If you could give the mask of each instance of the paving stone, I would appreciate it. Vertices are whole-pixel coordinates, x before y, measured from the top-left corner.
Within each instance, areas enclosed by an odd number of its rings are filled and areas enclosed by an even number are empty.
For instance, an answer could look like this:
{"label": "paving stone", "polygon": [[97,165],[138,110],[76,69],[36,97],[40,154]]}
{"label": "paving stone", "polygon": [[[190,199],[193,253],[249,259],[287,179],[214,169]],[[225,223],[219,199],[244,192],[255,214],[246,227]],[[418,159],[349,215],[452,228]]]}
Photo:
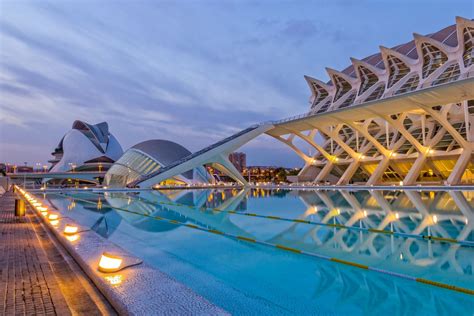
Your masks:
{"label": "paving stone", "polygon": [[[64,256],[46,233],[39,222],[38,218],[31,210],[27,210],[26,216],[19,218],[14,216],[14,205],[15,193],[7,192],[0,199],[0,315],[89,315],[116,314],[107,302],[101,301],[101,309],[96,305],[97,297],[92,298],[89,291],[84,288],[71,267],[72,258],[67,258],[69,263],[65,264]],[[73,286],[64,286],[71,283]]]}

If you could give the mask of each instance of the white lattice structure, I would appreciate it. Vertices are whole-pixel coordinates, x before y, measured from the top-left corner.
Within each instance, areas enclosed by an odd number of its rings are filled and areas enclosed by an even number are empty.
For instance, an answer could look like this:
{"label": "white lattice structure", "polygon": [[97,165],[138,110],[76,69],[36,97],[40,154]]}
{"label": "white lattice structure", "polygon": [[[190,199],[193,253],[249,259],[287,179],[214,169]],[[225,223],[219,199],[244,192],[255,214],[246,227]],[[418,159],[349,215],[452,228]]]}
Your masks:
{"label": "white lattice structure", "polygon": [[[263,133],[274,137],[287,145],[304,160],[305,165],[295,181],[340,184],[360,183],[370,185],[402,182],[405,186],[419,183],[456,184],[473,184],[474,177],[474,21],[458,17],[455,24],[435,33],[425,36],[414,34],[413,41],[391,48],[380,47],[380,52],[360,60],[352,58],[352,65],[342,71],[327,69],[331,81],[327,82],[305,76],[312,94],[310,98],[310,112],[278,121],[262,123],[257,127],[251,127],[189,156],[149,176],[137,180],[133,185],[147,187],[203,164],[213,164],[220,167],[240,183],[246,184],[245,179],[222,157]],[[315,155],[307,155],[304,148],[299,147],[295,139],[300,139],[316,151]]]}
{"label": "white lattice structure", "polygon": [[[429,182],[453,184],[472,183],[474,179],[473,149],[474,145],[474,21],[457,17],[456,24],[435,33],[425,36],[414,34],[414,40],[392,48],[381,47],[380,52],[360,60],[352,58],[352,65],[342,71],[327,69],[330,79],[329,83],[305,76],[312,94],[310,100],[311,108],[309,113],[274,123],[275,128],[266,133],[289,145],[306,163],[298,178],[299,181],[324,182],[346,184],[354,182],[372,184],[402,182],[406,185]],[[294,142],[299,137],[318,152],[313,156],[306,155]],[[316,142],[317,137],[323,139],[322,145]]]}

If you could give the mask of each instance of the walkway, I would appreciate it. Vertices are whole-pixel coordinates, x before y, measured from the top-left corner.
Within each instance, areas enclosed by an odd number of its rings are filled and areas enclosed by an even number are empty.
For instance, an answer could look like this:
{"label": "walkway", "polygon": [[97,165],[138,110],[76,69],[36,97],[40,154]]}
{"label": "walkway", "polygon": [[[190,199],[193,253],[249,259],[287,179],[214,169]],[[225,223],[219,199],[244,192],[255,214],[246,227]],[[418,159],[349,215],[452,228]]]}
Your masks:
{"label": "walkway", "polygon": [[29,210],[24,218],[15,218],[14,213],[14,207],[15,195],[11,192],[6,192],[0,199],[0,315],[109,315],[115,313],[108,303],[89,280],[75,262],[48,232],[33,212]]}

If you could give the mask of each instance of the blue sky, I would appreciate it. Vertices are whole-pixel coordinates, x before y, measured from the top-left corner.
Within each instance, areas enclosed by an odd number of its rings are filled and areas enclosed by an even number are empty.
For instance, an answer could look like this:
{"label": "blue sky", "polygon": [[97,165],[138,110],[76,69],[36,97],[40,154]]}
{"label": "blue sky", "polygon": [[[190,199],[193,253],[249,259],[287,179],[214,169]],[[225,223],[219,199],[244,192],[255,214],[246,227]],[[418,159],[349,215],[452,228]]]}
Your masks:
{"label": "blue sky", "polygon": [[[363,58],[377,51],[380,45],[391,47],[412,39],[412,32],[427,34],[454,23],[455,15],[473,18],[473,2],[452,0],[402,1],[165,1],[21,1],[2,0],[0,4],[0,161],[14,162],[46,162],[55,146],[77,118],[93,124],[107,120],[110,129],[125,149],[143,140],[157,138],[173,140],[195,151],[254,123],[299,114],[308,110],[309,90],[303,78],[304,74],[327,80],[325,68],[344,69],[350,62],[349,57]],[[244,147],[250,164],[298,166],[302,164],[298,157],[283,145],[266,136],[261,136]]]}

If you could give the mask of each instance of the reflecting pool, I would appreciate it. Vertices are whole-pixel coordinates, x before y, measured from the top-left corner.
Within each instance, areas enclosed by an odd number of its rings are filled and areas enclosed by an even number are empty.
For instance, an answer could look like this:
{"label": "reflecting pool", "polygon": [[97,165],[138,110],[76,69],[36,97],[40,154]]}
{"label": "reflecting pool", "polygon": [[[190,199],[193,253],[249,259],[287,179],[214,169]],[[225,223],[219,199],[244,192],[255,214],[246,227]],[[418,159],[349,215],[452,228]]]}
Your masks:
{"label": "reflecting pool", "polygon": [[[234,314],[363,314],[430,315],[437,314],[472,315],[474,310],[474,296],[417,282],[411,279],[420,278],[474,291],[473,267],[474,263],[474,191],[386,191],[247,189],[233,190],[179,190],[145,191],[137,193],[100,193],[84,192],[44,194],[50,203],[79,223],[90,228],[191,288],[214,303]],[[366,266],[388,272],[394,275],[360,268]],[[348,265],[344,262],[354,263],[360,267]]]}

